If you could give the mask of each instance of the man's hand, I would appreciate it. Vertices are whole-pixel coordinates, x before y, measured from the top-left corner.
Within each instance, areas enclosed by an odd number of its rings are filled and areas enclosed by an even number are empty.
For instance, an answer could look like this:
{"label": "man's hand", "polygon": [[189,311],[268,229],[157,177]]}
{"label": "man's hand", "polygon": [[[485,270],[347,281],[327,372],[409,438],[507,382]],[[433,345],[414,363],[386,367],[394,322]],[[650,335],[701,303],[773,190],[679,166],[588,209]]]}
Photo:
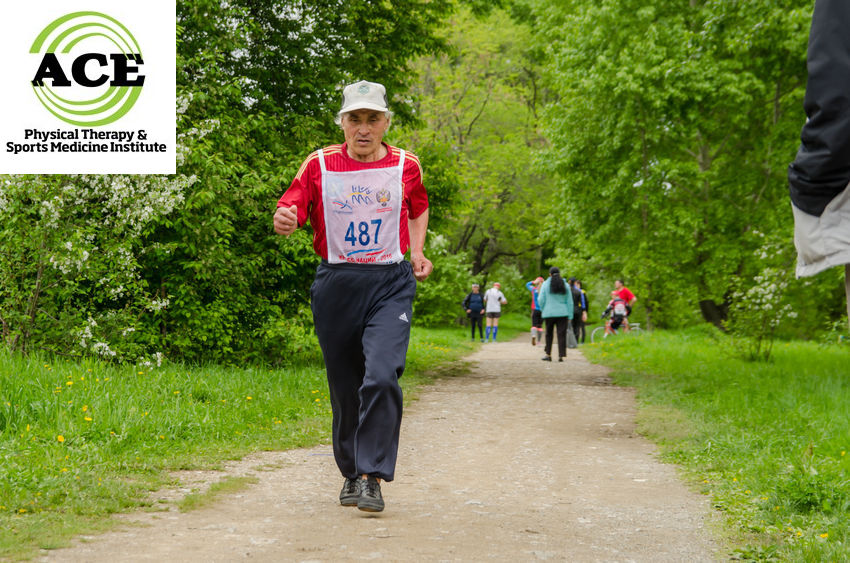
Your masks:
{"label": "man's hand", "polygon": [[276,210],[274,217],[274,231],[278,234],[289,236],[298,228],[297,215],[297,206],[293,204],[290,208],[281,207]]}
{"label": "man's hand", "polygon": [[420,252],[411,252],[411,260],[414,276],[417,281],[423,281],[429,276],[433,269],[433,264]]}

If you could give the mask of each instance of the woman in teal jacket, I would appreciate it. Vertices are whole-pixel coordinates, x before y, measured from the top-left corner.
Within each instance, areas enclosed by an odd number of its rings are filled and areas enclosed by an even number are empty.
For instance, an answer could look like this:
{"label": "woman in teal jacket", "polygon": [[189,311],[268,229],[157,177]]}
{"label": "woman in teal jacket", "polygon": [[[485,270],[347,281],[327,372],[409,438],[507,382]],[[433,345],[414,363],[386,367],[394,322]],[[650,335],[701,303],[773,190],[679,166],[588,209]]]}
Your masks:
{"label": "woman in teal jacket", "polygon": [[566,355],[567,344],[566,337],[567,328],[574,311],[572,294],[560,274],[560,270],[554,266],[549,270],[550,276],[542,285],[538,296],[538,301],[546,327],[545,355],[542,359],[546,361],[551,361],[551,353],[553,337],[553,330],[557,327],[559,358],[561,362]]}

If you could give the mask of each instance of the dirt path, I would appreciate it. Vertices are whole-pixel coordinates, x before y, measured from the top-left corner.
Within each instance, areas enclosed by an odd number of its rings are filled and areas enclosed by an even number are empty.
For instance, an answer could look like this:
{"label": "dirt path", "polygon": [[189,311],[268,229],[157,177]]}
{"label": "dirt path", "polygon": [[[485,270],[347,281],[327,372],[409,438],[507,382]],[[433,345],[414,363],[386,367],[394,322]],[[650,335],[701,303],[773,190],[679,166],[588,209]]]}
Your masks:
{"label": "dirt path", "polygon": [[[127,519],[140,524],[93,538],[83,538],[71,548],[44,553],[43,561],[329,561],[375,559],[397,561],[526,561],[546,559],[568,561],[713,561],[721,555],[706,526],[711,516],[707,498],[687,490],[677,478],[674,467],[657,462],[653,445],[634,434],[634,392],[610,385],[605,369],[588,363],[579,352],[570,350],[566,363],[540,362],[541,350],[523,340],[487,345],[467,359],[474,363],[470,374],[440,380],[405,411],[396,480],[383,486],[387,509],[378,516],[339,506],[337,497],[341,482],[329,446],[283,452],[264,452],[228,466],[227,475],[254,475],[260,482],[209,507],[192,512],[138,513]],[[182,473],[187,488],[222,478],[224,473]]]}

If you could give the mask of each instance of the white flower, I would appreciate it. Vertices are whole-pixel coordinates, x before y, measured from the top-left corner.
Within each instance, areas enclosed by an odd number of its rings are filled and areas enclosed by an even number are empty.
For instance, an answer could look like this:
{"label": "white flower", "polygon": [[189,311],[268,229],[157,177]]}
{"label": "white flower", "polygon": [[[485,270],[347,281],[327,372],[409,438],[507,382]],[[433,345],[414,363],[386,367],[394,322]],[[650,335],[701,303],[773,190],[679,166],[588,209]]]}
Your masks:
{"label": "white flower", "polygon": [[108,343],[104,342],[97,342],[92,345],[92,350],[96,353],[102,356],[107,356],[112,357],[116,356],[116,352],[110,349]]}
{"label": "white flower", "polygon": [[167,298],[162,299],[156,298],[147,305],[147,309],[152,312],[156,312],[160,311],[168,306],[169,302]]}

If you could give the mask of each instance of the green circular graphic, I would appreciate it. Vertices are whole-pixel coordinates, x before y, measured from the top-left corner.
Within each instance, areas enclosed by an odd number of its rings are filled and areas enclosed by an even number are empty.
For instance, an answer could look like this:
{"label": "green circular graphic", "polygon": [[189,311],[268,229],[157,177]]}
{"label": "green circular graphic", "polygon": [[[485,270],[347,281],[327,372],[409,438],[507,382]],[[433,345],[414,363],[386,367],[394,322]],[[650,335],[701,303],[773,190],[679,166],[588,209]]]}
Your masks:
{"label": "green circular graphic", "polygon": [[[69,54],[73,48],[85,45],[86,41],[96,38],[109,40],[115,47],[115,53],[123,54],[128,60],[142,61],[141,49],[130,31],[117,20],[103,13],[90,11],[81,11],[68,14],[53,21],[40,33],[31,46],[30,53],[43,55],[49,53]],[[140,95],[142,86],[110,86],[104,91],[99,89],[95,98],[84,100],[68,100],[57,94],[55,87],[32,84],[33,91],[45,108],[56,117],[72,125],[87,127],[101,126],[117,121],[129,112]]]}

